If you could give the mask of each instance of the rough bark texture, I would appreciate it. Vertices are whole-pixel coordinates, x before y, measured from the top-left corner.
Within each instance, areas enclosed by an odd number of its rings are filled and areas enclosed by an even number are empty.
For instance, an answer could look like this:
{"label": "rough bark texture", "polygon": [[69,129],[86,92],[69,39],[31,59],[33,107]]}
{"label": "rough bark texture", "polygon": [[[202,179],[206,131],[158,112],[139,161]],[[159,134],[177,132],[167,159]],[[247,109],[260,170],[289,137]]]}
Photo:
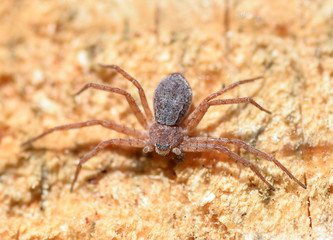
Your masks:
{"label": "rough bark texture", "polygon": [[[332,239],[333,225],[333,24],[333,1],[267,1],[263,0],[243,1],[82,1],[2,0],[0,6],[0,239],[268,239]],[[272,163],[257,158],[237,148],[230,148],[256,165],[276,188],[274,193],[251,171],[220,154],[188,154],[184,163],[172,167],[165,159],[154,155],[144,155],[137,150],[109,148],[85,164],[73,193],[68,190],[79,158],[102,140],[124,136],[99,126],[51,134],[25,150],[19,146],[22,142],[53,126],[93,119],[109,120],[140,128],[124,97],[90,89],[74,99],[71,95],[88,82],[102,83],[126,89],[139,101],[137,89],[121,76],[109,70],[99,68],[98,63],[120,65],[142,84],[152,108],[153,91],[160,79],[173,72],[181,72],[193,88],[193,106],[198,105],[205,96],[229,84],[242,79],[263,75],[264,79],[238,88],[223,97],[251,97],[274,113],[269,115],[248,104],[212,107],[199,126],[196,136],[232,137],[241,139],[276,157],[299,179],[308,185],[307,191],[301,188]],[[225,20],[226,2],[229,2],[229,19]]]}

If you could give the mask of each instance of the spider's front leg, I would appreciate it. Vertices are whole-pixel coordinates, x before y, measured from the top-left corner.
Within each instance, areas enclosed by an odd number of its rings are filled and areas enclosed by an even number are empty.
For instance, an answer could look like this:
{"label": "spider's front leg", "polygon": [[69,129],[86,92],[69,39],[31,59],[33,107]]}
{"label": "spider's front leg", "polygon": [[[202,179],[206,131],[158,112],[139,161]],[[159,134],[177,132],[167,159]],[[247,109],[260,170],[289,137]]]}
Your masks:
{"label": "spider's front leg", "polygon": [[258,149],[257,149],[243,141],[238,139],[220,138],[208,138],[198,137],[194,137],[189,139],[188,138],[188,143],[197,144],[197,143],[204,144],[205,144],[226,145],[231,144],[235,145],[244,149],[260,157],[273,162],[283,171],[293,180],[303,188],[306,189],[307,187],[302,183],[291,173],[290,173],[288,169],[284,166],[275,158]]}
{"label": "spider's front leg", "polygon": [[209,152],[216,151],[227,154],[229,157],[238,162],[239,162],[248,167],[265,183],[274,191],[275,189],[264,177],[255,166],[245,159],[233,152],[226,148],[226,147],[214,144],[201,143],[197,142],[190,142],[191,137],[189,140],[185,140],[180,147],[181,151],[186,152]]}
{"label": "spider's front leg", "polygon": [[77,166],[73,181],[71,185],[70,191],[72,192],[75,183],[77,179],[83,164],[98,153],[99,152],[105,148],[111,145],[114,145],[124,147],[143,148],[147,146],[147,142],[143,140],[139,139],[125,139],[119,138],[121,139],[112,139],[104,141],[100,143],[92,150],[83,156],[80,160]]}

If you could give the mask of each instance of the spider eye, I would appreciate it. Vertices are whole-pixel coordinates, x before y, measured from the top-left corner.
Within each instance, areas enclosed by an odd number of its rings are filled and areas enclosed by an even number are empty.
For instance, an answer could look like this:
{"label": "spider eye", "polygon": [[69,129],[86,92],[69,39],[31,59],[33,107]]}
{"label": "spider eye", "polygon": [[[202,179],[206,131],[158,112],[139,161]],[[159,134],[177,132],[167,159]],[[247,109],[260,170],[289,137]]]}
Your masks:
{"label": "spider eye", "polygon": [[166,144],[168,145],[164,145],[164,146],[158,143],[156,143],[156,148],[157,146],[158,150],[163,151],[165,151],[169,149],[170,145]]}
{"label": "spider eye", "polygon": [[169,154],[170,150],[170,145],[166,144],[168,145],[162,145],[158,143],[155,144],[155,149],[158,154],[162,156],[165,156]]}

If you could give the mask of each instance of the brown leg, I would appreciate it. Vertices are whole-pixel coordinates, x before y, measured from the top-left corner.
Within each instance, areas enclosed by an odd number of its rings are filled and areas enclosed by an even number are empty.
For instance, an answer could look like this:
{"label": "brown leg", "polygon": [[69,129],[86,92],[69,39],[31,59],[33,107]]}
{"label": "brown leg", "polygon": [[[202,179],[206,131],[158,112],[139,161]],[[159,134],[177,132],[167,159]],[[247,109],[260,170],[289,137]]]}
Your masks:
{"label": "brown leg", "polygon": [[146,134],[138,130],[114,123],[113,122],[98,120],[89,120],[89,121],[70,124],[63,125],[52,128],[45,131],[39,135],[26,141],[26,142],[22,143],[22,146],[29,144],[51,133],[55,131],[61,131],[65,130],[74,129],[91,126],[96,125],[100,125],[106,128],[108,128],[127,135],[141,139],[143,139],[147,138]]}
{"label": "brown leg", "polygon": [[240,85],[252,82],[263,78],[262,76],[258,77],[257,77],[240,81],[234,83],[226,87],[221,90],[214,93],[205,98],[199,105],[184,121],[184,126],[187,126],[189,122],[190,121],[201,111],[202,107],[206,104],[211,100],[223,94]]}
{"label": "brown leg", "polygon": [[186,130],[187,134],[191,133],[197,126],[204,116],[208,110],[208,109],[210,106],[227,104],[235,104],[247,102],[250,103],[255,106],[261,110],[271,114],[271,112],[267,110],[262,107],[251,98],[247,97],[245,98],[223,99],[215,100],[209,102],[202,106],[200,110],[197,114],[198,115],[194,115],[192,119],[189,119],[189,122],[187,126],[186,124],[185,132]]}
{"label": "brown leg", "polygon": [[110,140],[104,141],[100,143],[92,150],[83,156],[80,160],[78,164],[70,190],[72,192],[75,183],[77,179],[83,164],[98,153],[99,152],[105,148],[111,145],[123,146],[126,147],[143,148],[147,145],[145,141],[144,140],[136,139],[112,139]]}
{"label": "brown leg", "polygon": [[255,148],[241,140],[237,139],[219,138],[204,138],[197,137],[193,138],[189,138],[188,143],[192,143],[209,144],[219,144],[217,145],[223,144],[221,145],[229,144],[233,144],[242,148],[252,153],[265,159],[273,162],[283,171],[292,179],[302,187],[306,190],[306,186],[302,183],[289,172],[287,168],[282,165],[279,161],[272,156],[269,155]]}
{"label": "brown leg", "polygon": [[78,91],[78,92],[73,95],[76,96],[78,95],[84,91],[89,88],[93,88],[101,90],[106,91],[117,93],[125,96],[131,108],[141,125],[146,129],[148,129],[148,125],[146,117],[143,114],[139,108],[133,97],[126,91],[125,90],[109,86],[93,83],[89,83],[85,85]]}
{"label": "brown leg", "polygon": [[138,90],[142,105],[147,116],[149,121],[152,122],[153,118],[153,116],[148,104],[145,93],[142,87],[138,81],[131,76],[125,71],[123,69],[116,65],[108,65],[98,64],[102,67],[107,68],[111,68],[115,70],[119,73],[124,77],[133,83]]}
{"label": "brown leg", "polygon": [[255,166],[245,159],[235,153],[232,152],[225,147],[213,144],[208,144],[196,143],[187,141],[181,145],[181,151],[186,152],[205,152],[218,151],[224,153],[225,153],[231,158],[234,160],[239,162],[248,167],[255,173],[256,173],[259,178],[264,182],[274,191],[276,189],[269,183],[268,183],[261,173],[257,170]]}

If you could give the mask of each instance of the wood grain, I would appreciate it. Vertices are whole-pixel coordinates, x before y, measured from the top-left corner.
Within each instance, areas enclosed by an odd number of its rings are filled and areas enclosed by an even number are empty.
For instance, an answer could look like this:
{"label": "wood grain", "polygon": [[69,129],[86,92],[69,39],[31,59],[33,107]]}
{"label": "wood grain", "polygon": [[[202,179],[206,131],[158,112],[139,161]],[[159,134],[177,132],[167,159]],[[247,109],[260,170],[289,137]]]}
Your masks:
{"label": "wood grain", "polygon": [[[260,239],[331,239],[333,230],[333,54],[332,30],[333,1],[266,1],[262,0],[246,1],[143,1],[77,1],[4,0],[0,4],[0,135],[0,239]],[[68,191],[79,158],[103,140],[125,136],[96,126],[91,128],[51,134],[27,149],[20,148],[20,144],[50,127],[93,119],[109,120],[142,130],[124,98],[95,90],[90,90],[74,98],[70,96],[90,81],[126,89],[139,101],[138,90],[118,74],[97,65],[101,64],[118,64],[137,79],[145,90],[151,108],[154,88],[161,79],[172,72],[181,72],[192,86],[194,108],[209,94],[239,80],[263,75],[264,79],[236,89],[222,97],[251,97],[274,114],[269,115],[248,104],[212,107],[199,125],[196,136],[230,137],[241,139],[277,158],[299,179],[308,185],[307,191],[301,188],[272,163],[259,159],[237,148],[232,149],[256,165],[277,191],[272,192],[249,170],[220,154],[188,154],[185,163],[172,167],[168,161],[155,155],[145,155],[135,150],[109,148],[85,164],[73,194]],[[226,2],[228,2],[229,30],[225,29]]]}

